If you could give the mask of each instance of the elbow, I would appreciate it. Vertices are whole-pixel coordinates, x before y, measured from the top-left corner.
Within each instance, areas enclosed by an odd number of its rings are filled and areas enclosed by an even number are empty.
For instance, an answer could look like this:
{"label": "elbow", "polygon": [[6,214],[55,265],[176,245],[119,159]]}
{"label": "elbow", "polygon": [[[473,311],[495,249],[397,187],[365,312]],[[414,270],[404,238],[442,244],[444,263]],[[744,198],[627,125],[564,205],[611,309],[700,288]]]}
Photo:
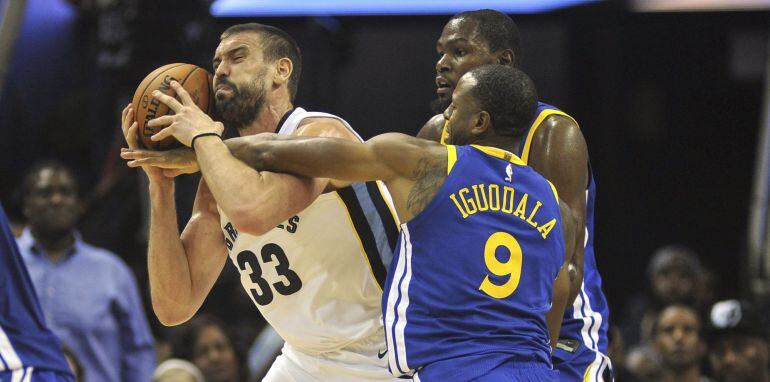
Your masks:
{"label": "elbow", "polygon": [[253,209],[245,210],[247,209],[241,209],[243,210],[234,211],[232,215],[228,215],[232,224],[238,229],[238,231],[257,236],[265,234],[278,224],[271,221],[263,215],[253,213]]}
{"label": "elbow", "polygon": [[178,309],[174,309],[175,304],[165,304],[161,302],[156,298],[151,298],[153,311],[156,317],[161,324],[167,327],[176,326],[187,322],[192,316],[192,314],[187,314]]}

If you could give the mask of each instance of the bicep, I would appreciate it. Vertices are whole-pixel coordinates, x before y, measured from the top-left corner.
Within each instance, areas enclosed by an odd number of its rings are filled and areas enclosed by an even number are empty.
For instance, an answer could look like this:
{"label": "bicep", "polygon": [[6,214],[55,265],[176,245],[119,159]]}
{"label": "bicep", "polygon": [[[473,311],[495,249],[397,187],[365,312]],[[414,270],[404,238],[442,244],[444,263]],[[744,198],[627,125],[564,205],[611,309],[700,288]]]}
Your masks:
{"label": "bicep", "polygon": [[535,138],[529,164],[539,172],[557,188],[560,197],[568,203],[576,216],[581,217],[585,215],[585,191],[589,181],[587,145],[580,129],[571,119],[559,115],[549,117],[539,129]]}

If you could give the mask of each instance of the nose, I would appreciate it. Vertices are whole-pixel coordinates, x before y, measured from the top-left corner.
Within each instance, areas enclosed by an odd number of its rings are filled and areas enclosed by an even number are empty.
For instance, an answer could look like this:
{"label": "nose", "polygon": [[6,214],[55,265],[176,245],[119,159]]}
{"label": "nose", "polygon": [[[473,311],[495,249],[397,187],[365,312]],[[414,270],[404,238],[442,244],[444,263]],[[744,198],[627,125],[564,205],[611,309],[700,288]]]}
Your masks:
{"label": "nose", "polygon": [[728,348],[724,350],[723,358],[723,362],[728,365],[734,365],[737,363],[738,359],[739,358],[737,353],[734,349],[730,348]]}
{"label": "nose", "polygon": [[447,55],[442,55],[436,64],[436,70],[438,74],[449,72],[451,69]]}
{"label": "nose", "polygon": [[216,78],[227,77],[229,74],[229,68],[228,64],[224,61],[223,61],[221,62],[220,62],[215,71],[214,76],[216,80]]}

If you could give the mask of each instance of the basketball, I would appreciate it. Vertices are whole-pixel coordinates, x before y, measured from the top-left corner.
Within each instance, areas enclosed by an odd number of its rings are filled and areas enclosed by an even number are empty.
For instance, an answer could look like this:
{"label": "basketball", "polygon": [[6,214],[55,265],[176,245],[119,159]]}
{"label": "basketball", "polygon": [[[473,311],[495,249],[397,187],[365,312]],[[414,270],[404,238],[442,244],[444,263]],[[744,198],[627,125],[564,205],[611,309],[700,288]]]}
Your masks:
{"label": "basketball", "polygon": [[173,80],[179,82],[188,93],[200,109],[209,114],[213,105],[212,78],[208,71],[192,64],[174,63],[157,68],[144,78],[138,87],[132,99],[132,107],[135,112],[135,117],[138,124],[138,132],[140,140],[146,149],[157,150],[166,150],[177,147],[181,144],[172,137],[156,142],[152,141],[151,137],[163,128],[146,126],[148,121],[165,115],[174,113],[170,108],[151,95],[154,90],[158,90],[170,96],[176,96],[169,83]]}

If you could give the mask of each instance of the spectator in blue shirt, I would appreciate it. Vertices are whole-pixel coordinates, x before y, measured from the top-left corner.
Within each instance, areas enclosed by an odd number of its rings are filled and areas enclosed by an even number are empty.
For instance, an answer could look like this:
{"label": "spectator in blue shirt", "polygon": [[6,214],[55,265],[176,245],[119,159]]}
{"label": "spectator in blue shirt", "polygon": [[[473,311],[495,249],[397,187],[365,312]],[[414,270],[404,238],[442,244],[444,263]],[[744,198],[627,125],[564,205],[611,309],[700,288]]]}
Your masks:
{"label": "spectator in blue shirt", "polygon": [[53,332],[78,356],[85,372],[85,382],[133,382],[150,381],[155,364],[155,353],[152,336],[145,316],[134,277],[127,265],[114,254],[83,242],[75,228],[80,212],[75,178],[67,167],[57,162],[47,162],[35,166],[24,179],[23,190],[24,199],[23,212],[29,225],[18,240],[19,247],[38,295],[46,319]]}

